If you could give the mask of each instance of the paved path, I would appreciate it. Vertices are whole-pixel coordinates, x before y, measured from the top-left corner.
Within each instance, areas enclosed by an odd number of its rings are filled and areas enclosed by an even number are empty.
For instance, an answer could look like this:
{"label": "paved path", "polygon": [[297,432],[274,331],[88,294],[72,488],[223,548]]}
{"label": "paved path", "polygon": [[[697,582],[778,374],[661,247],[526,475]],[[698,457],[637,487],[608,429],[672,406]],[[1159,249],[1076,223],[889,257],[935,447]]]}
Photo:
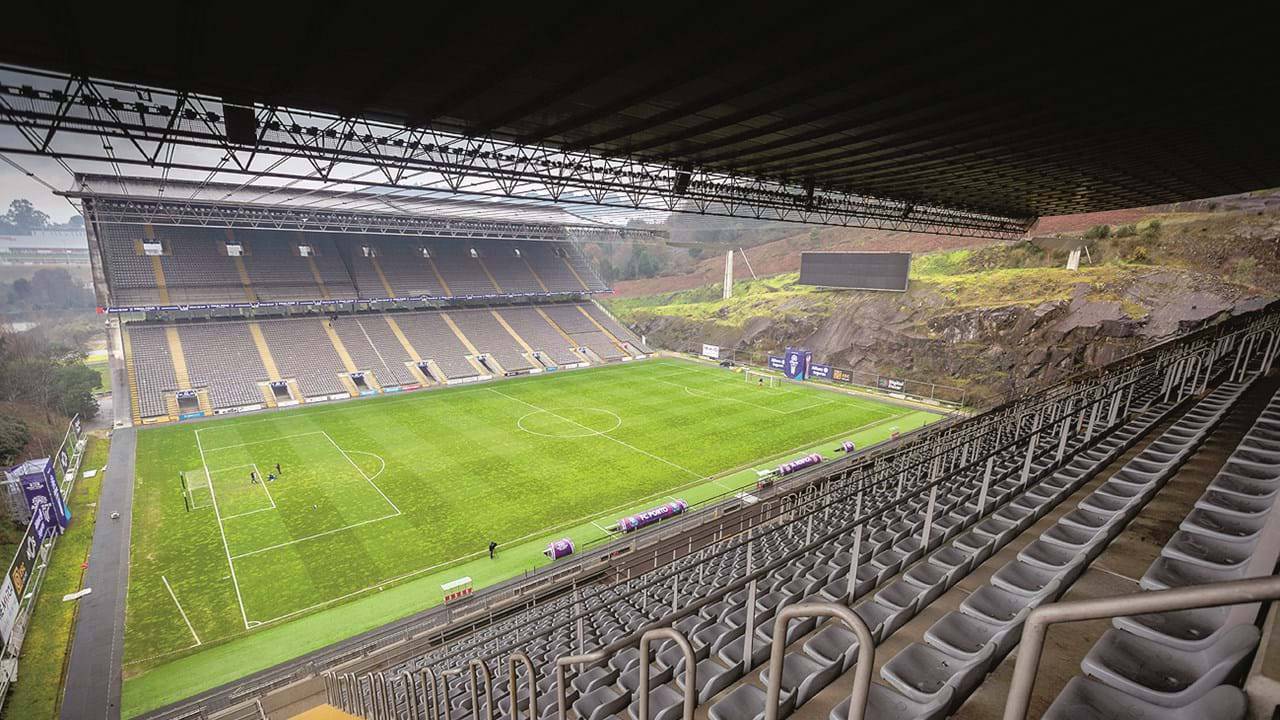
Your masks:
{"label": "paved path", "polygon": [[[136,437],[135,429],[125,427],[114,432],[97,510],[97,520],[85,583],[93,592],[80,600],[67,675],[67,681],[60,717],[64,720],[120,719],[121,671],[123,648],[124,615],[127,580]],[[120,512],[119,520],[110,519],[111,512]]]}

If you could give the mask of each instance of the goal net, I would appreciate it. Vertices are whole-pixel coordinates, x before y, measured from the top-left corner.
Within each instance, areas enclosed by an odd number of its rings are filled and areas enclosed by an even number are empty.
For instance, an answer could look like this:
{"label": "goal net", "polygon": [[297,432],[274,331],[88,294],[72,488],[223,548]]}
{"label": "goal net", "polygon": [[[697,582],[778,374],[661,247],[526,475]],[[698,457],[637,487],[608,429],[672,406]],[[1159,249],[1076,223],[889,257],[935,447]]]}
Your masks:
{"label": "goal net", "polygon": [[781,386],[781,378],[770,374],[750,370],[746,370],[743,374],[747,384],[760,385],[771,388],[777,388]]}
{"label": "goal net", "polygon": [[184,497],[184,502],[188,511],[212,506],[212,496],[207,473],[203,469],[180,472],[180,477],[182,490]]}

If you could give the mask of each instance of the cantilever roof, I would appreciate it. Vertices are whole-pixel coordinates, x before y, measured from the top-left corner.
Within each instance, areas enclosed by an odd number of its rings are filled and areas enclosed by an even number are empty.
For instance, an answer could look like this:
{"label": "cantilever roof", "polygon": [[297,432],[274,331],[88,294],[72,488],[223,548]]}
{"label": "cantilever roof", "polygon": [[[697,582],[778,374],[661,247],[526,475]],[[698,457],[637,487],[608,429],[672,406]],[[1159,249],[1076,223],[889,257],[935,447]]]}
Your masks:
{"label": "cantilever roof", "polygon": [[1280,134],[1274,130],[1278,89],[1272,24],[1253,9],[1143,12],[1112,3],[1101,14],[1082,4],[832,3],[797,2],[681,4],[667,11],[660,4],[529,3],[515,9],[486,3],[403,6],[369,4],[340,11],[263,3],[244,13],[227,6],[178,3],[133,13],[113,4],[24,3],[6,16],[13,31],[0,46],[0,61],[214,95],[228,100],[356,115],[617,156],[633,156],[906,201],[1024,217],[1147,205],[1280,186]]}

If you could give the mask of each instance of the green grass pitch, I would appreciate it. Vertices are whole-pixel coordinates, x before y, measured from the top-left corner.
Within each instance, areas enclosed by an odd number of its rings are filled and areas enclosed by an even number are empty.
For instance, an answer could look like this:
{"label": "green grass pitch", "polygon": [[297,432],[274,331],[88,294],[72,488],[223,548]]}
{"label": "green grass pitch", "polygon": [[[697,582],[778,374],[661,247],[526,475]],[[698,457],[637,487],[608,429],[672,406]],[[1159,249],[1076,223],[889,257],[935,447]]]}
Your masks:
{"label": "green grass pitch", "polygon": [[[695,504],[754,484],[753,469],[814,449],[830,455],[838,440],[852,438],[862,446],[937,419],[929,413],[790,382],[778,388],[761,387],[726,369],[684,361],[662,359],[271,413],[148,429],[140,431],[125,639],[126,713],[137,713],[210,686],[440,602],[439,583],[468,574],[480,588],[550,562],[539,551],[551,538],[572,536],[580,547],[601,541],[617,517],[678,497]],[[484,548],[491,538],[500,543],[499,558],[490,562]],[[282,471],[275,481],[265,480],[279,462]]]}

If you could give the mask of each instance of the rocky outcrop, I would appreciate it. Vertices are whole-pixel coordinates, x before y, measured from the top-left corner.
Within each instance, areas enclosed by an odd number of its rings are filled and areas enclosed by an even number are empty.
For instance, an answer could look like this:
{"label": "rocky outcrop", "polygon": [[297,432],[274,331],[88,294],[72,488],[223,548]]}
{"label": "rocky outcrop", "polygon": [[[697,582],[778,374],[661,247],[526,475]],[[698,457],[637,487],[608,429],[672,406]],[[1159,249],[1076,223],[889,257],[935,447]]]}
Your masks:
{"label": "rocky outcrop", "polygon": [[771,305],[766,298],[747,319],[734,323],[726,312],[711,318],[638,310],[624,317],[651,341],[665,348],[690,349],[705,342],[763,355],[789,345],[811,348],[818,360],[839,366],[964,387],[974,405],[994,404],[1011,394],[1055,381],[1082,368],[1101,365],[1172,334],[1193,328],[1223,315],[1249,311],[1265,303],[1269,298],[1210,276],[1171,269],[1156,269],[1128,277],[1102,294],[1097,287],[1083,283],[1073,288],[1070,297],[993,306],[964,307],[931,287],[919,287],[905,294],[855,292],[793,296]]}

